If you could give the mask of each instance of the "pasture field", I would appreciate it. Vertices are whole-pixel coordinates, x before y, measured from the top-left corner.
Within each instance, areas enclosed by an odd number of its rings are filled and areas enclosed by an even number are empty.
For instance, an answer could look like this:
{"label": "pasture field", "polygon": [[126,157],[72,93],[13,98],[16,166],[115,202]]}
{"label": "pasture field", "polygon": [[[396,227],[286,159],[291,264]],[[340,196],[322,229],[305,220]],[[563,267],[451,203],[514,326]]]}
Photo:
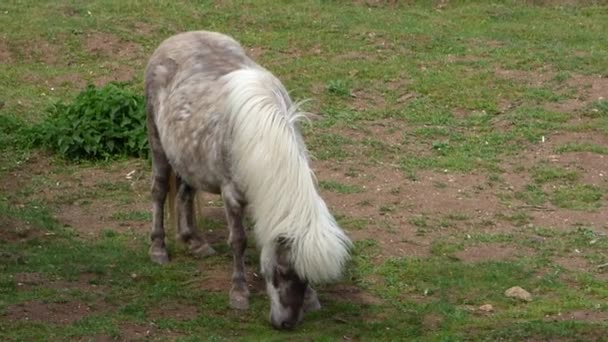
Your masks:
{"label": "pasture field", "polygon": [[[386,340],[459,341],[463,340],[608,341],[608,5],[603,1],[374,1],[121,1],[117,0],[79,1],[4,0],[0,6],[0,341],[68,340],[291,341]],[[44,149],[28,147],[21,135],[22,129],[43,120],[47,107],[59,100],[69,102],[90,83],[100,86],[112,81],[127,82],[129,89],[142,94],[143,69],[154,48],[165,38],[179,32],[200,29],[221,31],[237,38],[255,59],[278,76],[296,99],[311,98],[304,108],[316,115],[302,128],[323,197],[356,245],[343,281],[317,287],[324,309],[307,315],[302,325],[292,332],[274,332],[267,321],[268,303],[258,269],[257,251],[251,238],[246,254],[253,305],[244,313],[228,308],[231,261],[221,200],[206,194],[200,225],[219,254],[202,260],[195,259],[168,233],[173,262],[163,267],[150,263],[147,253],[150,222],[150,160],[135,158],[72,162]],[[504,291],[518,285],[532,294],[531,302],[506,296]]]}

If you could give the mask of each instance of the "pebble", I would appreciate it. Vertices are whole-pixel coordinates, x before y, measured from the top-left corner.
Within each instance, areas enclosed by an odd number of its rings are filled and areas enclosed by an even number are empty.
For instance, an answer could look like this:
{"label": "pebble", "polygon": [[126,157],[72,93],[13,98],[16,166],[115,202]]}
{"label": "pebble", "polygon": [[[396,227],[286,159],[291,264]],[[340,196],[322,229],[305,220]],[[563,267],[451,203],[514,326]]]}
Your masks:
{"label": "pebble", "polygon": [[529,292],[522,288],[518,286],[514,286],[516,287],[512,287],[505,291],[505,295],[508,297],[515,298],[528,302],[532,301],[532,296]]}

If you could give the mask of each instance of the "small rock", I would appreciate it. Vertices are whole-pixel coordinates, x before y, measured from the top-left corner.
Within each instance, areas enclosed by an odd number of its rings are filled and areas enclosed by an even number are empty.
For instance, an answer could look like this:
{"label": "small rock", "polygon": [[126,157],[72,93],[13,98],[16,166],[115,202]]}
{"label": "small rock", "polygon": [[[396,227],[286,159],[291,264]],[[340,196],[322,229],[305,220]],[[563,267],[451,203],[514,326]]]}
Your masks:
{"label": "small rock", "polygon": [[532,301],[532,297],[530,293],[522,288],[518,286],[515,286],[505,291],[505,295],[508,297],[516,298],[528,302]]}
{"label": "small rock", "polygon": [[488,312],[493,312],[494,310],[492,305],[490,304],[485,304],[477,308],[481,311]]}

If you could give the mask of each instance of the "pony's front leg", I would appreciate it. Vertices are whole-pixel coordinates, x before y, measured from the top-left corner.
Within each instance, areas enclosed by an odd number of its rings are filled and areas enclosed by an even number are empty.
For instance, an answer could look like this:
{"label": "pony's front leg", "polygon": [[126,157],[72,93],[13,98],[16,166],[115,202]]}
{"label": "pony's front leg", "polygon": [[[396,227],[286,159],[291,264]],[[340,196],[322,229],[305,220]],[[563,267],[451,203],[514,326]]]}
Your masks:
{"label": "pony's front leg", "polygon": [[229,294],[231,307],[237,309],[243,310],[248,308],[249,304],[249,292],[245,274],[244,255],[247,244],[247,240],[245,230],[243,224],[244,207],[237,193],[232,186],[228,186],[222,189],[222,196],[224,201],[229,231],[229,237],[228,244],[231,246],[233,254],[233,265],[232,286]]}
{"label": "pony's front leg", "polygon": [[203,236],[199,233],[195,227],[195,223],[193,207],[194,197],[194,189],[178,177],[177,209],[178,211],[178,238],[183,242],[187,244],[191,253],[196,256],[203,257],[215,254],[215,250],[207,243]]}

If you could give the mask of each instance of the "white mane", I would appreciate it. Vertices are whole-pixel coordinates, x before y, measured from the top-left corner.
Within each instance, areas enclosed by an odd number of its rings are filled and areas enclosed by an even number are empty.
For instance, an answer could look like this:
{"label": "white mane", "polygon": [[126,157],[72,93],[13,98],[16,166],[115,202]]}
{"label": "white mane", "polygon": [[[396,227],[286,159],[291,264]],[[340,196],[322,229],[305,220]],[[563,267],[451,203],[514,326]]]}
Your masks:
{"label": "white mane", "polygon": [[230,116],[230,129],[232,142],[231,159],[235,180],[247,198],[255,224],[255,234],[257,242],[261,249],[262,272],[273,264],[277,239],[283,238],[289,241],[291,248],[291,260],[296,271],[301,277],[313,282],[331,281],[339,277],[343,267],[349,256],[350,240],[337,224],[323,200],[318,194],[304,145],[295,126],[296,122],[303,115],[291,101],[280,81],[267,71],[256,68],[242,68],[222,77],[226,94],[226,110]]}

